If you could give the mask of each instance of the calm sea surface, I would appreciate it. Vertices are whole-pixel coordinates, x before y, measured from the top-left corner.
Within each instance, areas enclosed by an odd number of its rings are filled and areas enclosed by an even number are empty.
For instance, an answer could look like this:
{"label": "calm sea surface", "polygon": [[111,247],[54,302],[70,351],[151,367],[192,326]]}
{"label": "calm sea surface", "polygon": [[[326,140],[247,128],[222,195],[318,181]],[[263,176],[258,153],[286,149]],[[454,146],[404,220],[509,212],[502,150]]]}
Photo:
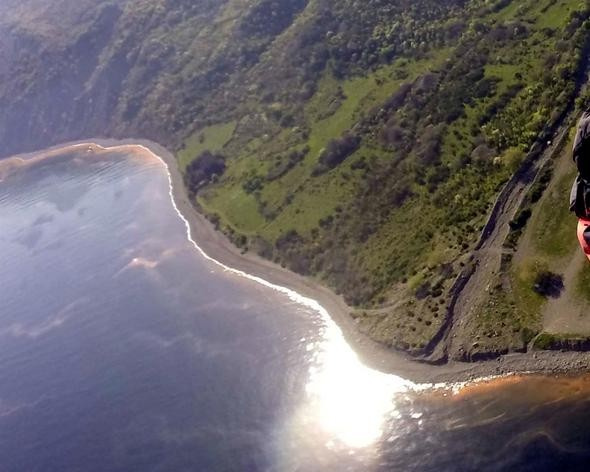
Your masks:
{"label": "calm sea surface", "polygon": [[110,151],[99,156],[81,152],[35,166],[0,181],[0,472],[282,471],[385,471],[590,470],[590,378],[511,378],[465,387],[432,389],[368,369],[360,364],[332,322],[312,307],[299,303],[296,296],[283,294],[228,271],[204,258],[187,238],[185,224],[175,212],[169,197],[168,179],[161,162]]}

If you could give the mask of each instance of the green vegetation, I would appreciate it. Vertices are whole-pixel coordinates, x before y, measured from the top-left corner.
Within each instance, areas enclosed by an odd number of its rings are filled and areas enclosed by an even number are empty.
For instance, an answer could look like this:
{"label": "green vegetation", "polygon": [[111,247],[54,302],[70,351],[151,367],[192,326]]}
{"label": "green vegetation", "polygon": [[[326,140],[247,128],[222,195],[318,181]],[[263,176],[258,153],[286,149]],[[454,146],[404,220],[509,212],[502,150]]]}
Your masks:
{"label": "green vegetation", "polygon": [[177,154],[180,168],[185,169],[190,162],[205,151],[216,152],[220,151],[228,142],[232,136],[236,126],[236,122],[228,122],[230,123],[213,125],[205,128],[199,132],[194,134],[186,140],[184,146]]}
{"label": "green vegetation", "polygon": [[556,185],[547,195],[539,209],[539,215],[532,233],[532,241],[536,250],[540,253],[548,257],[553,257],[557,258],[567,256],[577,244],[573,230],[573,219],[569,209],[568,195],[575,176],[575,168],[572,168],[556,182]]}
{"label": "green vegetation", "polygon": [[[10,7],[0,5],[0,30],[17,38],[11,58],[0,57],[0,69],[16,78],[0,83],[0,135],[4,153],[93,134],[149,137],[175,150],[187,185],[196,203],[236,244],[329,285],[361,310],[355,314],[360,328],[383,343],[419,353],[439,329],[447,311],[450,286],[466,264],[491,207],[504,183],[544,144],[566,111],[574,102],[588,52],[589,5],[578,0],[365,0],[282,0],[156,1],[130,0],[103,2],[63,0],[73,5],[67,16],[74,27],[56,33],[49,26],[61,7],[46,10],[45,16],[35,16],[42,0],[22,0],[19,18],[10,14]],[[562,191],[570,176],[560,176],[558,186],[552,188],[553,168],[545,170],[512,224],[505,251],[514,251],[522,239],[532,238],[537,252],[523,264],[506,262],[510,276],[489,291],[495,305],[478,316],[472,331],[495,341],[505,332],[515,344],[539,331],[537,309],[545,299],[532,290],[538,273],[528,263],[554,271],[553,262],[565,256],[571,246]],[[501,299],[511,279],[514,293]],[[551,195],[540,200],[547,185]]]}
{"label": "green vegetation", "polygon": [[225,169],[225,158],[221,155],[212,153],[208,151],[203,151],[186,167],[185,174],[185,184],[190,195],[194,197],[200,188],[218,179],[218,177],[224,173]]}
{"label": "green vegetation", "polygon": [[[546,330],[547,315],[557,326],[576,321],[582,331],[578,311],[581,303],[590,303],[590,273],[586,264],[580,266],[580,272],[575,275],[575,282],[569,287],[565,282],[563,273],[576,268],[582,258],[575,234],[575,218],[568,210],[568,195],[575,173],[571,161],[571,135],[554,159],[546,162],[524,201],[520,213],[525,209],[532,210],[532,215],[524,226],[515,231],[514,224],[504,246],[507,251],[516,251],[508,259],[501,276],[505,281],[506,290],[501,291],[494,303],[511,305],[510,318],[521,320],[523,348],[534,338],[533,346],[537,349],[561,349],[588,350],[590,343],[586,337],[574,334],[554,333]],[[495,326],[500,326],[500,318],[496,317],[491,320]],[[557,299],[566,299],[559,305],[553,305]],[[509,344],[514,349],[519,344],[514,340]]]}
{"label": "green vegetation", "polygon": [[[546,299],[535,290],[536,281],[539,275],[550,270],[560,271],[569,260],[572,254],[579,250],[575,234],[575,221],[568,207],[568,198],[570,187],[575,175],[575,168],[561,165],[559,173],[554,171],[555,165],[552,161],[548,161],[531,190],[524,204],[525,209],[535,208],[530,224],[526,227],[526,234],[520,251],[522,255],[513,266],[513,288],[519,310],[528,312],[533,316],[538,316]],[[570,161],[571,139],[564,146],[564,150],[560,156],[560,161]],[[506,247],[517,248],[518,239],[514,240],[511,233],[507,239]]]}
{"label": "green vegetation", "polygon": [[517,305],[523,312],[527,313],[532,317],[537,316],[546,298],[533,289],[541,273],[548,272],[548,266],[545,261],[537,259],[530,259],[522,264],[518,264],[515,268],[515,277],[513,280],[514,285],[513,287],[515,298]]}
{"label": "green vegetation", "polygon": [[536,337],[533,342],[533,346],[535,349],[548,350],[548,349],[555,350],[562,350],[585,351],[590,350],[590,337],[581,336],[571,333],[555,334],[543,332]]}
{"label": "green vegetation", "polygon": [[534,347],[542,350],[551,349],[557,339],[555,335],[547,333],[540,333],[536,338],[534,342]]}

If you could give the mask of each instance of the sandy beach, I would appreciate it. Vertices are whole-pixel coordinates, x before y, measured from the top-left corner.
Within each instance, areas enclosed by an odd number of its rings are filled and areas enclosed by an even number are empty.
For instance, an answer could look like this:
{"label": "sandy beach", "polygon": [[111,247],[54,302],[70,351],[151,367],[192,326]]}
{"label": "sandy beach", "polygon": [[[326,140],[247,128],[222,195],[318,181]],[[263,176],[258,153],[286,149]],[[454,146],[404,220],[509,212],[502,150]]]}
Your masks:
{"label": "sandy beach", "polygon": [[422,363],[402,353],[395,351],[373,341],[359,332],[350,314],[352,310],[341,297],[311,278],[298,275],[252,253],[243,253],[236,247],[201,214],[197,211],[190,201],[173,154],[155,142],[138,139],[119,140],[101,139],[89,139],[60,145],[35,153],[25,154],[6,159],[13,163],[24,160],[36,160],[58,155],[69,148],[95,145],[105,148],[115,148],[139,155],[150,153],[162,160],[168,169],[172,186],[172,195],[177,208],[189,225],[192,238],[206,255],[224,265],[294,291],[303,296],[317,301],[340,328],[345,338],[364,364],[382,372],[395,374],[413,381],[422,383],[459,382],[492,376],[525,373],[570,373],[590,370],[590,353],[546,351],[510,354],[494,360],[473,363],[451,362],[438,366]]}

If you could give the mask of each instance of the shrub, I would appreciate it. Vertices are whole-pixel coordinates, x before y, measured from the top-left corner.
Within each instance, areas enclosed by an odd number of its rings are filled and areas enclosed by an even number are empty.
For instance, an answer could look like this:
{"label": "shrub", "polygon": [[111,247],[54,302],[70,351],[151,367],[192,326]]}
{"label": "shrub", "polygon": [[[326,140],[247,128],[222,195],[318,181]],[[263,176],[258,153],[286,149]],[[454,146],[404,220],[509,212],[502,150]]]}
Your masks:
{"label": "shrub", "polygon": [[309,147],[307,146],[300,150],[294,150],[288,153],[286,158],[282,157],[278,158],[280,159],[268,172],[266,176],[266,180],[269,181],[275,180],[281,177],[287,173],[303,160],[309,151]]}
{"label": "shrub", "polygon": [[532,213],[530,208],[524,208],[518,213],[514,219],[509,222],[510,230],[515,231],[521,229],[525,226]]}
{"label": "shrub", "polygon": [[326,147],[321,153],[319,159],[319,163],[314,170],[314,175],[319,175],[337,166],[358,149],[361,140],[357,135],[350,133],[346,133],[341,137],[330,141]]}
{"label": "shrub", "polygon": [[213,180],[215,176],[219,176],[223,174],[225,170],[225,158],[219,154],[214,154],[207,150],[198,155],[187,167],[184,179],[190,193],[194,195],[199,189]]}
{"label": "shrub", "polygon": [[536,338],[534,342],[534,347],[538,349],[544,350],[551,349],[554,345],[556,341],[556,337],[553,335],[545,332],[540,334]]}
{"label": "shrub", "polygon": [[561,294],[562,290],[564,289],[563,278],[561,275],[546,271],[541,273],[536,277],[535,282],[533,288],[536,293],[545,297],[558,298]]}
{"label": "shrub", "polygon": [[256,191],[261,189],[263,186],[263,181],[261,176],[255,175],[244,182],[242,186],[244,190],[247,194],[250,194]]}

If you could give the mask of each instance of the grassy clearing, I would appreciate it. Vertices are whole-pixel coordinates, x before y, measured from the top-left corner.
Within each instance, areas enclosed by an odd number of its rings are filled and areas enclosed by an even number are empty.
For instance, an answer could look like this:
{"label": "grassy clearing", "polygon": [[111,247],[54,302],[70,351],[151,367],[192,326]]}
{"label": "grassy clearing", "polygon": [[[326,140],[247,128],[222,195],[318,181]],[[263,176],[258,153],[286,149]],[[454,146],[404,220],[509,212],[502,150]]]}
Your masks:
{"label": "grassy clearing", "polygon": [[485,66],[485,73],[486,77],[496,77],[500,79],[499,85],[505,85],[515,80],[515,75],[521,72],[523,66],[518,64],[495,63],[493,64],[489,64]]}
{"label": "grassy clearing", "polygon": [[[413,61],[401,59],[366,76],[352,78],[347,80],[338,80],[327,74],[319,83],[318,90],[306,106],[305,113],[310,132],[304,144],[288,147],[296,130],[287,129],[273,137],[271,141],[244,148],[240,154],[232,157],[232,164],[220,183],[199,198],[202,206],[209,211],[219,214],[225,224],[244,234],[258,233],[268,240],[273,241],[287,230],[295,228],[302,234],[307,234],[318,225],[319,220],[332,214],[336,207],[346,204],[354,195],[354,182],[349,179],[351,173],[350,164],[357,156],[366,154],[367,150],[363,147],[338,168],[316,178],[310,178],[312,170],[317,163],[319,154],[331,139],[337,138],[350,129],[366,110],[382,102],[397,90],[402,83],[411,82],[425,72],[440,66],[453,51],[449,48],[440,51],[435,60],[429,57]],[[271,160],[261,158],[261,154],[257,147],[276,148],[277,154],[300,148],[304,145],[310,148],[305,160],[279,179],[265,183],[256,200],[254,196],[245,194],[241,186],[247,178],[256,175],[264,176],[268,170]],[[186,142],[186,149],[179,153],[179,159],[186,165],[188,157],[196,155],[204,149],[219,150],[231,139],[236,123],[209,127],[193,136]],[[260,202],[277,215],[270,220],[265,219],[260,212]],[[239,202],[240,198],[245,198],[247,203]]]}
{"label": "grassy clearing", "polygon": [[[547,299],[535,292],[534,286],[539,274],[548,271],[559,274],[563,274],[571,260],[571,256],[578,250],[578,246],[575,233],[575,219],[569,210],[568,200],[571,184],[575,174],[575,168],[570,163],[571,138],[565,145],[563,151],[553,164],[553,177],[541,198],[533,207],[533,213],[519,242],[518,251],[510,272],[512,291],[505,296],[514,298],[518,311],[526,313],[529,318],[541,323],[541,314]],[[590,289],[587,296],[590,297]]]}
{"label": "grassy clearing", "polygon": [[561,28],[566,25],[570,12],[579,10],[579,2],[574,1],[552,0],[545,0],[541,1],[535,0],[526,0],[524,1],[513,1],[505,8],[496,14],[496,19],[504,22],[515,21],[525,21],[535,29],[540,30],[544,28],[550,28],[554,29]]}
{"label": "grassy clearing", "polygon": [[519,311],[526,314],[527,318],[538,319],[542,307],[545,303],[546,299],[534,291],[533,287],[539,274],[548,270],[549,265],[546,260],[539,258],[531,258],[513,269],[512,278],[512,285],[514,298]]}
{"label": "grassy clearing", "polygon": [[535,211],[535,216],[532,221],[531,241],[536,251],[545,256],[552,258],[559,258],[569,255],[577,245],[575,233],[575,219],[569,210],[568,198],[571,185],[576,173],[573,167],[566,175],[561,176],[557,182],[548,191],[542,202]]}
{"label": "grassy clearing", "polygon": [[245,193],[240,186],[235,186],[230,193],[226,188],[222,195],[214,190],[209,193],[205,196],[200,196],[198,199],[199,204],[204,208],[207,213],[214,213],[218,214],[222,222],[235,230],[247,235],[253,235],[266,223],[258,210],[258,204],[254,197]]}
{"label": "grassy clearing", "polygon": [[524,1],[526,2],[518,1],[514,1],[494,15],[495,19],[502,21],[512,20],[516,17],[520,16],[521,12],[530,2]]}
{"label": "grassy clearing", "polygon": [[[570,13],[577,10],[576,5],[569,2],[550,0],[545,0],[545,2],[538,2],[538,7],[536,12],[535,19],[537,29],[549,28],[554,29],[562,28],[566,23]],[[550,5],[552,5],[544,12],[540,10]]]}
{"label": "grassy clearing", "polygon": [[[560,173],[556,173],[540,200],[533,208],[533,213],[519,242],[520,257],[515,259],[510,274],[512,289],[512,293],[506,296],[513,296],[518,310],[528,314],[532,318],[539,317],[546,299],[538,294],[533,289],[536,278],[542,271],[555,270],[562,265],[562,261],[575,249],[575,236],[574,229],[570,223],[571,217],[568,206],[569,185],[571,184],[572,172],[564,166],[559,166],[556,161],[556,169],[564,169]],[[569,155],[565,153],[560,156],[559,161],[569,159]]]}
{"label": "grassy clearing", "polygon": [[185,141],[184,146],[177,154],[177,158],[179,163],[179,166],[183,171],[189,163],[205,150],[214,151],[220,151],[228,142],[231,139],[236,127],[236,122],[232,122],[213,125],[202,129],[192,135]]}
{"label": "grassy clearing", "polygon": [[[307,178],[316,164],[319,154],[329,141],[340,136],[354,125],[364,111],[384,101],[399,89],[401,84],[414,81],[418,76],[441,65],[450,53],[451,49],[444,49],[434,60],[428,57],[422,60],[410,61],[405,59],[396,61],[391,66],[386,66],[365,77],[359,77],[339,82],[330,77],[323,81],[318,92],[307,109],[311,131],[307,144],[310,150],[306,159],[300,167],[272,185],[267,186],[263,192],[263,199],[270,201],[283,201],[287,194],[297,189],[297,195],[293,202],[278,219],[267,227],[270,234],[276,237],[284,228],[301,227],[304,232],[311,230],[320,219],[331,214],[337,206],[345,204],[353,195],[354,184],[346,177],[351,174],[350,163],[358,156],[365,155],[370,151],[364,145],[340,167],[310,182]],[[331,116],[315,121],[317,101],[331,89],[340,86],[345,97],[340,106]]]}
{"label": "grassy clearing", "polygon": [[[336,81],[333,77],[328,76],[320,83],[320,87],[317,94],[320,98],[327,93],[331,92],[335,87],[341,87],[344,97],[336,111],[330,116],[310,123],[311,133],[307,144],[310,148],[310,160],[314,160],[322,149],[327,143],[328,140],[339,136],[353,125],[354,121],[354,114],[360,102],[367,94],[371,87],[375,87],[374,81],[374,77],[360,77],[341,82]],[[313,120],[313,114],[311,118]]]}

